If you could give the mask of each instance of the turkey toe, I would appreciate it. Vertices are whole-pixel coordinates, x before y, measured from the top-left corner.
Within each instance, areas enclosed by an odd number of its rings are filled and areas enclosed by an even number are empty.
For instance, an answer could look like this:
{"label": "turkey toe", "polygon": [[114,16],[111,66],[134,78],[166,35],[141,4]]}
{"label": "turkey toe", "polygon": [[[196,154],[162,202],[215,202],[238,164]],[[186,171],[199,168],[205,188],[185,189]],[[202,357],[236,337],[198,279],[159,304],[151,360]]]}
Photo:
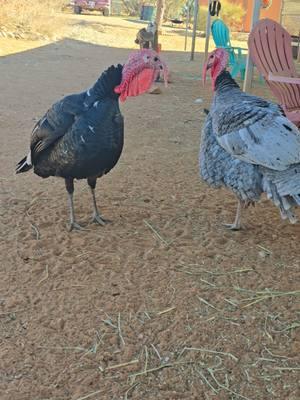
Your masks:
{"label": "turkey toe", "polygon": [[71,222],[69,226],[69,232],[73,231],[74,230],[87,230],[84,228],[76,222]]}
{"label": "turkey toe", "polygon": [[228,230],[237,231],[241,230],[241,226],[242,225],[238,224],[232,223],[234,224],[224,224],[222,225],[228,229]]}
{"label": "turkey toe", "polygon": [[104,226],[108,223],[112,221],[110,221],[105,219],[98,214],[93,214],[93,217],[92,222],[94,222],[102,226]]}

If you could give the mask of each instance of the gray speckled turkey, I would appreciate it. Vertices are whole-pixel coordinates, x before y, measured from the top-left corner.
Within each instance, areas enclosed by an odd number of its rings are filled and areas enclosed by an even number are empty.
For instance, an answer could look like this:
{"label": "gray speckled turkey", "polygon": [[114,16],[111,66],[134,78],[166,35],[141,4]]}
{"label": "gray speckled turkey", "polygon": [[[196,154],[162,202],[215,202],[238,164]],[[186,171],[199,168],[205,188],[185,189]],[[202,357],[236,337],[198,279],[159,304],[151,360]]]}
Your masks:
{"label": "gray speckled turkey", "polygon": [[296,219],[293,213],[293,207],[300,205],[300,135],[298,129],[284,115],[280,106],[255,96],[242,92],[237,84],[225,69],[228,57],[227,52],[222,49],[217,49],[212,52],[203,68],[204,78],[208,69],[210,69],[214,91],[214,98],[202,132],[202,140],[199,158],[201,176],[209,184],[215,187],[224,186],[233,191],[238,199],[238,208],[234,223],[226,226],[237,231],[241,225],[241,210],[250,204],[258,201],[261,194],[265,192],[267,196],[280,210],[282,218],[288,218],[291,223],[295,223]]}
{"label": "gray speckled turkey", "polygon": [[131,54],[125,66],[112,66],[105,71],[92,88],[85,92],[65,97],[53,105],[33,129],[29,154],[18,163],[16,171],[18,173],[27,171],[33,167],[36,174],[44,178],[51,176],[56,176],[64,178],[69,197],[70,209],[70,229],[76,228],[80,230],[80,225],[75,220],[73,203],[74,179],[81,179],[86,178],[91,189],[94,209],[93,220],[103,226],[106,222],[100,215],[98,211],[94,192],[97,178],[107,173],[116,165],[122,152],[124,132],[124,121],[119,108],[119,100],[124,101],[127,97],[141,94],[148,90],[162,69],[167,78],[167,67],[153,50],[144,49]]}

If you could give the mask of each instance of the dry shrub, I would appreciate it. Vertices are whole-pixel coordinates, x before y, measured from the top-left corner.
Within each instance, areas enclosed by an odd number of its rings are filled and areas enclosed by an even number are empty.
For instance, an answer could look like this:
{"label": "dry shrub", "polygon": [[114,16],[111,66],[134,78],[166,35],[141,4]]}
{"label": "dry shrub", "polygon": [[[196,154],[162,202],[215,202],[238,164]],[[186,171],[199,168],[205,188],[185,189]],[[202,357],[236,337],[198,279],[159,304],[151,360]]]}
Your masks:
{"label": "dry shrub", "polygon": [[31,32],[46,37],[50,37],[59,36],[63,26],[63,19],[57,16],[57,12],[61,10],[66,1],[62,0],[1,0],[0,15],[0,29],[4,28],[12,30],[16,32]]}
{"label": "dry shrub", "polygon": [[207,11],[207,6],[200,6],[198,11],[197,28],[197,29],[201,31],[205,31],[206,29]]}
{"label": "dry shrub", "polygon": [[222,6],[220,14],[221,17],[224,21],[230,28],[231,31],[237,30],[241,30],[242,28],[242,22],[246,12],[242,5],[238,3],[226,1],[224,0],[222,2]]}
{"label": "dry shrub", "polygon": [[[227,25],[231,31],[238,31],[242,30],[243,22],[244,17],[246,12],[240,3],[231,2],[228,0],[221,0],[221,10],[219,16]],[[207,11],[207,6],[200,6],[199,10],[197,28],[202,31],[205,31],[206,27]],[[212,17],[211,22],[216,18],[217,17]]]}

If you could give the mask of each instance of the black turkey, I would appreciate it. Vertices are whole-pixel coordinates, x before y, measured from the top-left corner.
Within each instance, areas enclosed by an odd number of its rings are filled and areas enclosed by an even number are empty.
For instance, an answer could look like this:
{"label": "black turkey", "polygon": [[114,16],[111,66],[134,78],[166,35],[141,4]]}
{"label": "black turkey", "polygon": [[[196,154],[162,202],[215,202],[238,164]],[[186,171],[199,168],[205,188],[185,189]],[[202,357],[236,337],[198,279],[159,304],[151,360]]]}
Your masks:
{"label": "black turkey", "polygon": [[18,163],[16,173],[26,172],[33,167],[35,173],[44,178],[51,176],[64,177],[70,205],[70,230],[82,228],[75,220],[73,201],[74,179],[82,179],[86,178],[91,190],[94,209],[93,220],[103,226],[106,221],[100,216],[95,199],[95,188],[97,179],[108,172],[116,165],[122,152],[124,133],[124,121],[119,108],[119,99],[123,101],[130,96],[135,96],[147,92],[161,70],[167,79],[167,67],[154,50],[144,49],[131,54],[126,64],[109,67],[100,77],[92,88],[82,93],[68,96],[54,104],[38,122],[32,131],[30,150],[29,154]]}

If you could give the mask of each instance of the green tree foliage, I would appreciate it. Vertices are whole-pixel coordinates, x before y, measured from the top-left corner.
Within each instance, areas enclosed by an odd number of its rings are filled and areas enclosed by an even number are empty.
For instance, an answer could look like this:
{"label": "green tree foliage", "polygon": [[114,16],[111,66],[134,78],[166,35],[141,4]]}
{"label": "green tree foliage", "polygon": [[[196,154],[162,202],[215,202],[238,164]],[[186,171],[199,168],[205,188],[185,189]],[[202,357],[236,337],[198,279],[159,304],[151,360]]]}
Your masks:
{"label": "green tree foliage", "polygon": [[[229,0],[221,0],[221,11],[219,17],[223,19],[225,23],[229,26],[231,30],[238,30],[242,28],[242,21],[245,14],[244,8],[239,4],[234,3]],[[194,10],[194,0],[185,1],[187,0],[166,0],[166,7],[165,18],[185,18],[187,6],[190,8],[190,14],[192,17]],[[197,26],[199,30],[204,31],[206,26],[207,6],[201,6],[201,4],[199,8],[198,21]],[[215,18],[217,17],[212,17],[212,22]]]}

